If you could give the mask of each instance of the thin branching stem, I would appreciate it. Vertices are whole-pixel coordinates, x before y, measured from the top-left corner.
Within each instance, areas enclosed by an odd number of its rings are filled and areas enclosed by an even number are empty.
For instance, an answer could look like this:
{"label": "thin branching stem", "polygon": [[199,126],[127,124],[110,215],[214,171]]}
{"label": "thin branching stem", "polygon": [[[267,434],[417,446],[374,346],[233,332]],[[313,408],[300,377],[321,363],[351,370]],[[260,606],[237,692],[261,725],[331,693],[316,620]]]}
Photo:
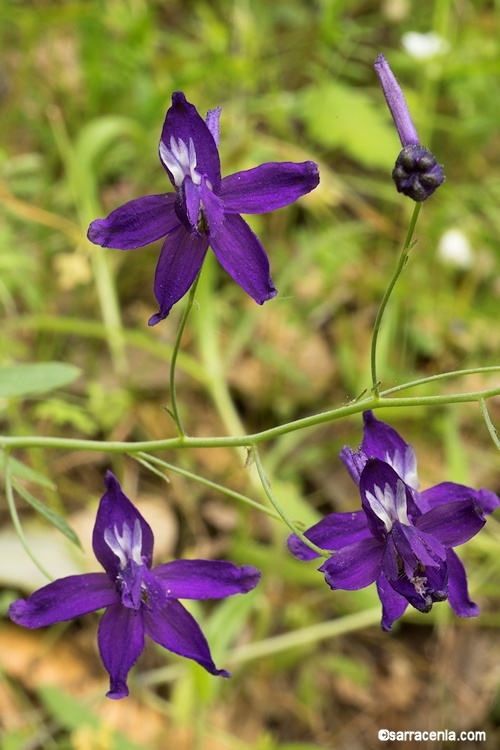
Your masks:
{"label": "thin branching stem", "polygon": [[251,447],[274,439],[282,435],[302,429],[317,427],[368,410],[377,410],[383,408],[403,408],[420,407],[466,403],[478,403],[486,399],[500,396],[500,387],[470,392],[412,397],[386,398],[383,391],[378,397],[368,396],[339,407],[276,426],[260,432],[247,435],[214,437],[201,437],[181,436],[159,440],[131,442],[94,440],[38,436],[0,436],[0,447],[10,450],[20,448],[38,448],[103,452],[118,454],[132,454],[184,448],[202,448]]}
{"label": "thin branching stem", "polygon": [[372,391],[373,395],[377,398],[380,392],[380,384],[378,379],[377,366],[377,345],[383,317],[388,303],[395,286],[406,264],[412,244],[412,239],[422,203],[415,203],[415,206],[410,223],[405,241],[395,270],[382,299],[374,325],[371,344],[371,359]]}
{"label": "thin branching stem", "polygon": [[277,520],[281,518],[278,513],[256,501],[244,495],[189,471],[143,452],[130,455],[144,465],[151,471],[161,476],[164,480],[169,481],[168,475],[156,469],[156,466],[161,466],[168,472],[172,472],[222,493],[229,497],[259,510],[271,517]]}
{"label": "thin branching stem", "polygon": [[11,468],[8,451],[4,450],[3,453],[2,469],[4,477],[4,481],[5,493],[10,516],[17,535],[22,546],[29,557],[40,571],[48,580],[53,581],[53,577],[48,573],[32,552],[26,538],[17,512],[12,481]]}
{"label": "thin branching stem", "polygon": [[186,433],[183,427],[177,400],[175,379],[177,359],[183,335],[189,315],[193,306],[196,290],[201,273],[200,269],[190,289],[188,296],[187,303],[182,316],[171,356],[169,381],[170,385],[170,393],[172,409],[170,413],[176,425],[179,436],[184,437]]}
{"label": "thin branching stem", "polygon": [[494,443],[498,450],[500,450],[500,441],[497,430],[494,426],[491,420],[487,407],[486,403],[484,399],[480,399],[479,402],[482,414],[486,425],[492,439]]}
{"label": "thin branching stem", "polygon": [[327,558],[331,556],[331,552],[322,549],[309,540],[298,528],[283,509],[272,493],[268,480],[265,474],[257,447],[253,445],[252,450],[252,456],[263,488],[267,497],[279,515],[292,532],[299,537],[301,541],[320,556]]}

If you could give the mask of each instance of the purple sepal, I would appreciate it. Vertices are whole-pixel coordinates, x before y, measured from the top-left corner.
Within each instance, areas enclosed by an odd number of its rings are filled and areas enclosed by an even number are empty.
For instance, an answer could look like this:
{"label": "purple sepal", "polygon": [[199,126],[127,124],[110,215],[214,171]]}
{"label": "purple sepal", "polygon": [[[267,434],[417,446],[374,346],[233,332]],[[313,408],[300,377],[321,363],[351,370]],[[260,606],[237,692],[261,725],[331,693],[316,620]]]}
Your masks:
{"label": "purple sepal", "polygon": [[151,568],[154,539],[153,533],[149,525],[131,502],[122,491],[118,481],[111,471],[107,471],[105,479],[107,490],[101,499],[97,513],[92,542],[94,554],[110,578],[115,581],[121,570],[119,558],[111,549],[105,538],[106,532],[112,532],[116,529],[120,536],[124,534],[125,526],[132,533],[137,522],[139,522],[142,534],[142,556],[146,565]]}
{"label": "purple sepal", "polygon": [[220,106],[207,112],[206,121],[207,126],[214,140],[218,149],[220,138],[220,117],[222,108]]}
{"label": "purple sepal", "polygon": [[[322,549],[329,550],[338,550],[360,540],[371,536],[364,511],[360,510],[355,512],[337,513],[330,514],[306,531],[305,535],[309,540]],[[290,552],[300,560],[311,560],[320,556],[292,533],[287,540],[287,545]]]}
{"label": "purple sepal", "polygon": [[144,611],[144,620],[146,633],[157,643],[172,652],[186,658],[193,659],[213,675],[225,677],[231,677],[227,671],[217,669],[212,659],[207,642],[197,622],[187,610],[176,599],[169,599],[165,608],[159,611]]}
{"label": "purple sepal", "polygon": [[124,607],[119,603],[108,608],[100,620],[98,631],[98,645],[102,661],[110,676],[110,689],[106,695],[113,699],[120,699],[128,696],[127,676],[130,670],[136,663],[144,648],[145,632],[143,618],[137,610]]}
{"label": "purple sepal", "polygon": [[278,163],[272,162],[263,164],[250,170],[238,172],[222,179],[220,193],[225,205],[225,211],[229,213],[256,214],[269,212],[286,206],[316,188],[319,183],[319,172],[317,164],[313,162],[295,163],[288,162]]}
{"label": "purple sepal", "polygon": [[150,326],[156,325],[168,315],[172,307],[189,289],[201,268],[208,246],[208,239],[203,235],[192,235],[185,231],[184,226],[179,226],[179,228],[170,234],[165,240],[156,269],[154,288],[156,298],[161,309],[148,320]]}
{"label": "purple sepal", "polygon": [[245,566],[239,567],[227,561],[201,560],[176,560],[154,568],[154,576],[162,581],[163,589],[169,597],[176,599],[216,599],[240,593],[245,593],[253,589],[260,581],[261,573],[252,566]]}
{"label": "purple sepal", "polygon": [[8,614],[11,620],[19,625],[33,629],[76,618],[94,611],[111,605],[120,601],[120,597],[116,590],[105,573],[88,573],[81,575],[75,575],[59,579],[45,586],[31,594],[26,600],[20,599],[11,603]]}
{"label": "purple sepal", "polygon": [[382,88],[385,98],[393,119],[403,147],[410,144],[420,145],[420,141],[411,117],[403,92],[383,54],[379,54],[374,66]]}
{"label": "purple sepal", "polygon": [[364,424],[362,450],[367,457],[377,458],[389,464],[407,485],[417,490],[419,486],[417,474],[417,464],[415,452],[412,446],[405,442],[394,428],[377,419],[372,411],[367,411],[363,413]]}
{"label": "purple sepal", "polygon": [[477,490],[461,484],[450,482],[444,482],[422,491],[419,496],[419,505],[424,512],[444,504],[466,500],[474,500],[481,510],[484,515],[488,515],[500,506],[500,500],[496,494],[483,488]]}
{"label": "purple sepal", "polygon": [[132,200],[114,210],[104,219],[97,219],[90,224],[87,236],[90,241],[100,246],[126,250],[142,247],[164,237],[176,228],[179,224],[179,220],[174,210],[176,197],[174,193],[146,196]]}
{"label": "purple sepal", "polygon": [[351,477],[358,486],[359,484],[360,476],[366,464],[367,457],[361,448],[361,446],[357,452],[345,445],[339,452],[339,456]]}
{"label": "purple sepal", "polygon": [[227,214],[216,236],[210,238],[210,244],[220,264],[229,274],[258,304],[262,304],[266,301],[276,296],[277,292],[270,276],[270,269],[268,257],[261,243],[245,221],[238,214]]}
{"label": "purple sepal", "polygon": [[452,550],[447,550],[447,562],[449,574],[448,583],[449,594],[448,600],[455,614],[460,617],[476,617],[479,613],[479,608],[469,597],[467,581],[465,569],[463,564],[456,553]]}
{"label": "purple sepal", "polygon": [[474,500],[464,500],[442,504],[427,512],[418,518],[415,523],[419,530],[424,531],[436,538],[446,547],[454,547],[465,543],[478,533],[485,523],[485,519],[482,514],[481,509]]}
{"label": "purple sepal", "polygon": [[381,563],[384,547],[383,543],[377,539],[370,537],[342,548],[333,554],[318,570],[324,573],[327,584],[333,589],[357,590],[366,587],[375,581],[381,572]]}
{"label": "purple sepal", "polygon": [[[172,95],[172,104],[167,113],[161,136],[161,142],[167,150],[171,150],[171,139],[178,143],[179,139],[188,147],[191,139],[196,153],[196,170],[201,175],[205,175],[211,184],[213,189],[218,192],[221,178],[220,173],[220,162],[218,150],[213,134],[194,106],[187,101],[184,93],[178,91]],[[176,186],[171,171],[164,165],[173,185]]]}
{"label": "purple sepal", "polygon": [[391,631],[393,623],[402,616],[408,606],[408,602],[406,598],[395,591],[388,581],[385,575],[381,574],[377,579],[376,583],[377,587],[377,591],[382,604],[382,615],[381,626],[384,631]]}

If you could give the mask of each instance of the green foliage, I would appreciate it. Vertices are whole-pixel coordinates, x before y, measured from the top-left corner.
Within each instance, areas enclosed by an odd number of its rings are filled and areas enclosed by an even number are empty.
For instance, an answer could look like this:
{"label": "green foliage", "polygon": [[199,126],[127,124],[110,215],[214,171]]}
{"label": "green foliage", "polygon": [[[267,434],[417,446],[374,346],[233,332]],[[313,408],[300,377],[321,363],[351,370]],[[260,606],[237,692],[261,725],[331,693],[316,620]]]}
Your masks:
{"label": "green foliage", "polygon": [[35,363],[11,365],[0,368],[0,398],[23,397],[28,397],[60,388],[77,380],[81,373],[79,369],[73,365],[59,362]]}
{"label": "green foliage", "polygon": [[[500,16],[497,2],[403,2],[267,0],[4,0],[0,5],[2,140],[0,151],[0,389],[3,433],[134,441],[172,436],[175,428],[162,406],[169,406],[168,369],[180,309],[153,331],[145,323],[154,310],[153,273],[160,246],[124,253],[91,247],[84,237],[89,221],[134,198],[171,189],[157,156],[158,137],[172,91],[180,89],[203,111],[222,104],[221,149],[223,175],[254,166],[261,160],[318,160],[321,170],[321,187],[291,208],[249,219],[268,251],[279,297],[258,309],[214,263],[212,296],[193,311],[179,361],[178,398],[188,435],[252,432],[351,400],[369,386],[368,347],[373,320],[408,224],[410,202],[396,193],[389,174],[400,147],[373,70],[375,56],[384,51],[404,89],[419,133],[446,169],[447,182],[423,208],[415,245],[383,324],[378,366],[385,386],[441,371],[498,363],[499,159]],[[479,643],[484,652],[494,648],[480,623],[498,626],[498,522],[466,548],[474,596],[481,604],[484,618],[458,631],[471,634],[468,645],[455,647],[453,626],[417,613],[390,638],[370,627],[323,639],[313,627],[376,607],[374,591],[331,592],[317,571],[318,561],[302,564],[286,553],[284,527],[242,506],[236,520],[219,492],[173,473],[168,485],[128,459],[96,453],[24,450],[8,458],[21,516],[37,513],[75,543],[73,514],[93,515],[105,470],[112,461],[138,494],[173,508],[179,528],[168,554],[221,556],[260,568],[267,583],[253,594],[198,608],[217,662],[234,670],[231,683],[210,678],[199,667],[150,651],[151,660],[137,669],[138,702],[153,706],[164,719],[156,747],[244,750],[318,750],[374,746],[365,728],[390,715],[398,726],[428,725],[429,717],[463,715],[454,693],[476,694],[463,667],[451,689],[442,678],[454,670],[451,648],[442,664],[422,642],[435,627],[443,647],[450,641],[460,658]],[[359,418],[277,438],[262,453],[274,494],[294,521],[306,527],[327,512],[357,508],[357,489],[339,466],[338,450],[361,440]],[[499,491],[498,458],[476,409],[391,410],[390,419],[416,446],[423,486],[451,478]],[[133,749],[127,734],[109,730],[88,704],[55,688],[34,688],[17,686],[14,702],[28,727],[6,729],[0,739],[5,750],[46,743],[47,748],[77,747],[81,727],[90,727],[87,746]],[[265,503],[240,453],[201,450],[170,453],[164,459]],[[427,60],[415,60],[401,44],[407,31],[441,34],[448,51]],[[458,228],[472,247],[472,265],[463,268],[440,258],[438,250],[444,231]],[[470,721],[497,741],[498,705],[488,719],[488,698],[480,694]],[[170,734],[176,721],[189,734],[186,746]],[[200,354],[203,343],[217,355],[209,368]],[[434,680],[439,686],[430,709],[424,700]],[[246,644],[254,644],[259,658],[243,660]],[[403,686],[417,685],[405,710]],[[291,630],[295,643],[285,647],[278,637]],[[492,671],[481,682],[498,687],[498,676]],[[486,376],[472,376],[473,386],[483,387]]]}

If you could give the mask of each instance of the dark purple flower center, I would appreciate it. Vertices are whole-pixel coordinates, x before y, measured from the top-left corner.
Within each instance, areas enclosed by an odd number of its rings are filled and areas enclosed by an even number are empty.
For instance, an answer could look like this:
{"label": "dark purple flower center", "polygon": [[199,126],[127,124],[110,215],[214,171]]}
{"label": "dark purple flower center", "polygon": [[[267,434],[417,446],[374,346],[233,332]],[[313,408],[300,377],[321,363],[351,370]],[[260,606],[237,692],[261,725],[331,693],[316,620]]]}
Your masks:
{"label": "dark purple flower center", "polygon": [[116,579],[116,587],[122,598],[123,605],[129,608],[138,609],[142,603],[147,604],[148,600],[146,586],[143,579],[145,570],[144,560],[142,556],[142,531],[140,523],[136,518],[133,530],[124,522],[121,535],[116,525],[112,528],[105,528],[104,539],[106,543],[119,560],[120,569]]}

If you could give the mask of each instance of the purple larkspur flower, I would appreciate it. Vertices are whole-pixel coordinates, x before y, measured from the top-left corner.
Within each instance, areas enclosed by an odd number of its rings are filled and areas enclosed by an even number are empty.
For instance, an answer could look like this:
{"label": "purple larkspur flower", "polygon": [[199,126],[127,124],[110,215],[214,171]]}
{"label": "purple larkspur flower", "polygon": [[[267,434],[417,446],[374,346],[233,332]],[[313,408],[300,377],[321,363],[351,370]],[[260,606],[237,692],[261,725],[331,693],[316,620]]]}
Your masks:
{"label": "purple larkspur flower", "polygon": [[106,607],[98,628],[98,643],[102,661],[110,676],[110,689],[107,696],[116,700],[128,696],[127,675],[143,651],[146,635],[171,652],[196,661],[211,674],[229,677],[228,671],[217,669],[212,659],[208,644],[197,622],[178,599],[216,599],[252,590],[260,580],[260,572],[251,566],[238,567],[228,561],[198,560],[176,560],[151,569],[154,539],[151,528],[129,499],[124,494],[115,476],[108,470],[105,481],[107,490],[100,501],[93,533],[93,551],[106,573],[100,572],[69,576],[55,581],[40,589],[27,598],[14,601],[9,608],[9,617],[18,624],[30,628],[37,628],[72,619]]}
{"label": "purple larkspur flower", "polygon": [[[333,553],[319,569],[331,587],[349,590],[359,589],[375,582],[382,605],[382,628],[391,631],[393,622],[403,614],[408,604],[423,612],[429,611],[434,602],[447,599],[456,615],[462,617],[478,616],[478,606],[469,599],[465,568],[453,548],[466,542],[483,528],[486,516],[500,505],[500,500],[494,493],[484,489],[476,490],[461,484],[445,482],[420,492],[415,451],[392,427],[377,419],[370,410],[363,414],[364,424],[363,442],[357,452],[345,446],[341,451],[341,458],[360,490],[362,510],[351,513],[332,513],[305,532],[306,537],[316,545]],[[288,548],[300,560],[310,560],[319,556],[294,535],[288,538]]]}
{"label": "purple larkspur flower", "polygon": [[131,201],[114,210],[107,218],[92,221],[87,236],[93,243],[106,247],[128,250],[144,246],[166,236],[156,268],[154,291],[161,310],[149,319],[149,325],[154,325],[167,316],[171,308],[189,289],[200,270],[209,244],[224,269],[257,303],[262,304],[277,294],[270,275],[269,261],[263,246],[240,214],[260,214],[286,206],[313,190],[319,183],[318,165],[310,161],[302,163],[269,163],[222,178],[218,148],[220,108],[209,111],[205,122],[181,91],[172,95],[172,105],[166,115],[159,145],[159,157],[174,188],[174,193],[146,196]]}
{"label": "purple larkspur flower", "polygon": [[403,147],[397,159],[392,175],[398,191],[410,197],[417,202],[425,201],[445,180],[443,167],[437,163],[436,159],[429,149],[421,145],[417,132],[414,125],[403,93],[383,54],[379,54],[374,66]]}

